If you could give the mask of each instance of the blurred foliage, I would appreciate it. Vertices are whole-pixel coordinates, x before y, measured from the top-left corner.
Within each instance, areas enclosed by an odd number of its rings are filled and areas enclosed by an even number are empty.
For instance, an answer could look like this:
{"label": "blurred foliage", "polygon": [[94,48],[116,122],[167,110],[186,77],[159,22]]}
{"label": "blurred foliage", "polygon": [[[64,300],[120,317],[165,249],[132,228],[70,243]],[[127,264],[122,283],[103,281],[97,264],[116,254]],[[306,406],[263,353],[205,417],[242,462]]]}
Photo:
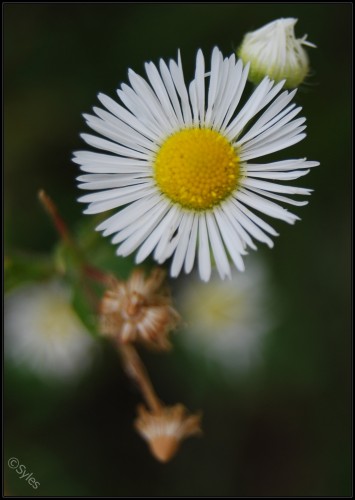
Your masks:
{"label": "blurred foliage", "polygon": [[86,378],[67,387],[55,386],[8,365],[5,371],[5,461],[16,456],[41,484],[36,491],[5,465],[5,487],[8,495],[41,496],[346,496],[351,495],[351,283],[350,279],[351,221],[351,4],[4,4],[4,126],[5,290],[10,290],[25,281],[46,279],[50,274],[74,269],[66,275],[75,283],[74,306],[92,332],[97,330],[69,253],[61,243],[37,200],[37,191],[43,188],[54,199],[89,262],[124,279],[133,267],[133,258],[119,259],[109,241],[93,230],[98,223],[97,217],[82,215],[75,179],[79,170],[70,160],[72,151],[85,148],[78,133],[86,131],[81,114],[97,104],[96,93],[104,92],[113,97],[119,84],[126,81],[129,66],[142,75],[144,61],[175,57],[180,47],[187,78],[191,76],[198,47],[208,55],[216,44],[227,54],[238,46],[245,33],[279,17],[297,17],[296,36],[307,36],[318,48],[308,50],[313,72],[295,97],[307,118],[308,136],[303,142],[277,155],[278,159],[304,156],[322,163],[299,184],[315,189],[308,206],[296,211],[304,219],[291,228],[277,221],[272,223],[281,234],[273,250],[259,248],[273,275],[272,287],[279,291],[278,313],[280,321],[267,338],[263,363],[240,377],[232,379],[201,357],[185,352],[175,335],[176,348],[167,355],[142,353],[159,395],[168,405],[181,401],[191,410],[203,409],[204,438],[188,440],[170,465],[156,464],[131,426],[140,397],[122,371],[115,352],[103,341],[103,354]]}
{"label": "blurred foliage", "polygon": [[53,260],[46,255],[37,256],[29,255],[22,253],[12,253],[10,257],[5,256],[4,261],[4,289],[7,294],[13,289],[26,283],[34,281],[39,281],[50,278],[55,272],[55,266]]}

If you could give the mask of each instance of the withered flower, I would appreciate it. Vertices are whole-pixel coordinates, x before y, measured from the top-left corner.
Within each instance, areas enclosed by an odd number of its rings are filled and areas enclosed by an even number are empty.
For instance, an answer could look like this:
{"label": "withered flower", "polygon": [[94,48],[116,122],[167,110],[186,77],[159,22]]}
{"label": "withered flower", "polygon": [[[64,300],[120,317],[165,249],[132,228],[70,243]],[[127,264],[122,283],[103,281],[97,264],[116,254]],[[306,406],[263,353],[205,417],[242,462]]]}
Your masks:
{"label": "withered flower", "polygon": [[169,461],[176,453],[182,441],[189,436],[201,434],[201,429],[200,425],[201,415],[199,414],[188,415],[186,408],[181,403],[171,407],[163,407],[151,413],[142,405],[138,407],[138,417],[135,422],[135,428],[139,433],[147,442],[151,452],[156,459],[164,463]]}
{"label": "withered flower", "polygon": [[160,350],[167,350],[171,347],[168,337],[169,331],[175,328],[180,318],[177,312],[172,305],[171,298],[166,287],[163,287],[165,272],[159,268],[154,268],[147,278],[142,270],[137,268],[126,282],[113,279],[111,287],[106,291],[101,303],[100,312],[100,330],[103,335],[114,338],[123,343],[141,341],[149,347]]}

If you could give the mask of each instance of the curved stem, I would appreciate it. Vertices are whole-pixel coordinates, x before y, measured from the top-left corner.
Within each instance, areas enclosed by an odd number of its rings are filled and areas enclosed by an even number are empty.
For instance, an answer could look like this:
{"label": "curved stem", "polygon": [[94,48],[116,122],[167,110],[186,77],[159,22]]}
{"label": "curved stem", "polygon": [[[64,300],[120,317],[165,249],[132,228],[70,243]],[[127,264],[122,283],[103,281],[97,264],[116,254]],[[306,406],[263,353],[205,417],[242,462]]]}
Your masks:
{"label": "curved stem", "polygon": [[158,412],[161,410],[162,406],[155,392],[149,377],[145,368],[136,350],[132,344],[123,344],[122,342],[118,342],[118,348],[122,356],[124,365],[126,372],[131,378],[135,380],[138,385],[147,404],[153,412]]}

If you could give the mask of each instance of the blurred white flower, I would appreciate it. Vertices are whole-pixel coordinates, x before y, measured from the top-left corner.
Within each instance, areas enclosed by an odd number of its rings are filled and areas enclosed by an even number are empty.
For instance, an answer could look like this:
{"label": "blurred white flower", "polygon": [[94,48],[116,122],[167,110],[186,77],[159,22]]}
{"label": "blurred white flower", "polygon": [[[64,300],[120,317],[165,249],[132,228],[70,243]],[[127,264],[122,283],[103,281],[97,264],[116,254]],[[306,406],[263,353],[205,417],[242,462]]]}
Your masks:
{"label": "blurred white flower", "polygon": [[94,341],[71,306],[70,299],[70,289],[61,283],[55,281],[44,284],[30,284],[15,290],[5,298],[5,356],[19,366],[25,366],[44,378],[59,379],[67,379],[81,374],[91,364],[96,345]]}
{"label": "blurred white flower", "polygon": [[246,34],[241,45],[238,50],[238,55],[244,63],[250,62],[249,80],[256,84],[263,80],[266,75],[277,82],[286,79],[285,88],[293,88],[297,87],[302,83],[309,72],[309,61],[308,56],[303,46],[315,47],[316,46],[306,40],[307,34],[300,39],[296,39],[294,29],[297,19],[291,18],[282,18],[269,23],[257,30]]}
{"label": "blurred white flower", "polygon": [[267,282],[266,270],[259,261],[253,259],[245,273],[234,273],[231,280],[220,281],[215,277],[208,284],[202,283],[195,275],[195,279],[185,280],[177,299],[177,305],[186,327],[181,334],[182,342],[191,349],[202,353],[209,359],[214,360],[227,369],[236,370],[243,370],[260,360],[263,338],[273,323],[268,304],[270,296],[270,286]]}

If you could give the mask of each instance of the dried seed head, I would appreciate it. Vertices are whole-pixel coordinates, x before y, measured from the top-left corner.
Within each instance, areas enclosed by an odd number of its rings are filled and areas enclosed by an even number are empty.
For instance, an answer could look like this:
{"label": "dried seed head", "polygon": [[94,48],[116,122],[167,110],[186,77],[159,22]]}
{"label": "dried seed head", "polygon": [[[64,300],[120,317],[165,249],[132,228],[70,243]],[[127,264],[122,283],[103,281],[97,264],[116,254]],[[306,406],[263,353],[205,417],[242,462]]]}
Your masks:
{"label": "dried seed head", "polygon": [[149,347],[161,350],[168,350],[170,346],[168,335],[169,331],[175,328],[180,319],[177,311],[173,308],[171,299],[166,289],[162,287],[165,275],[163,270],[156,268],[146,278],[144,272],[138,269],[133,272],[130,278],[126,281],[113,280],[111,287],[107,290],[101,302],[100,314],[100,329],[102,334],[116,339],[124,343],[138,341],[145,343]]}
{"label": "dried seed head", "polygon": [[200,422],[201,418],[201,414],[188,415],[186,408],[180,404],[170,407],[164,407],[157,411],[153,412],[149,412],[144,406],[139,406],[138,411],[139,415],[135,422],[135,428],[139,433],[147,442],[154,457],[161,462],[168,462],[176,453],[182,441],[189,436],[201,434]]}

